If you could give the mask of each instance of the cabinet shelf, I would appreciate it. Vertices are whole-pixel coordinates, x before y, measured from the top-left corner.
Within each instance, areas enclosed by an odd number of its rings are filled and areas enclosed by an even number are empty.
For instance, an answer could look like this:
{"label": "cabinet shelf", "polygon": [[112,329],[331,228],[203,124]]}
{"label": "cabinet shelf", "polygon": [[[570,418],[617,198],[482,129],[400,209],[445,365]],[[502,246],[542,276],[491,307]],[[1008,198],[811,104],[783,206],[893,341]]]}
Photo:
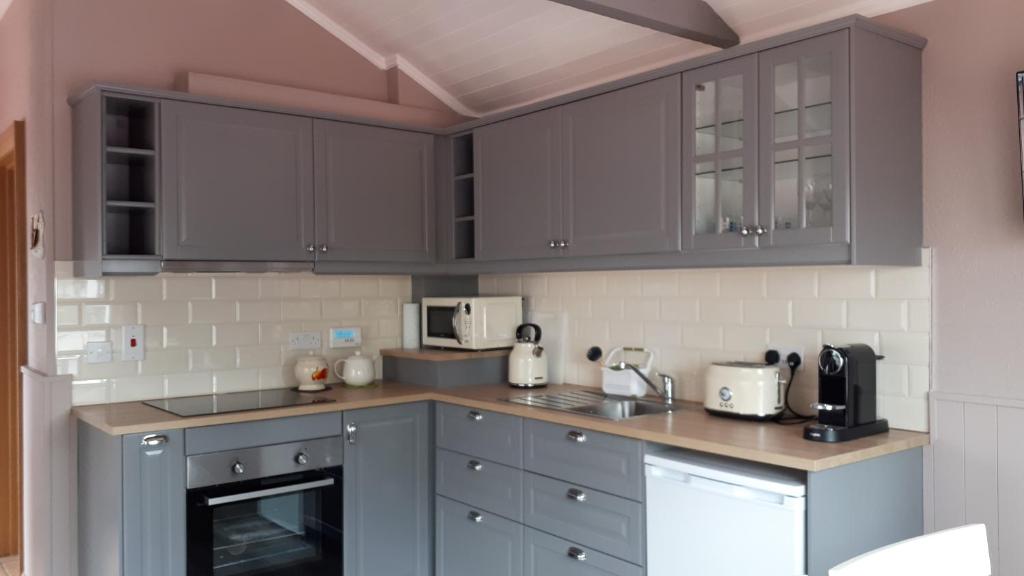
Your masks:
{"label": "cabinet shelf", "polygon": [[154,157],[156,153],[154,149],[116,146],[108,146],[106,149],[108,153],[113,155],[116,154],[130,156],[135,156]]}
{"label": "cabinet shelf", "polygon": [[155,202],[124,201],[116,200],[111,200],[106,203],[109,208],[138,209],[141,210],[153,210],[156,206]]}
{"label": "cabinet shelf", "polygon": [[472,180],[475,174],[471,173],[466,173],[468,174],[461,174],[454,177],[454,180],[457,181]]}

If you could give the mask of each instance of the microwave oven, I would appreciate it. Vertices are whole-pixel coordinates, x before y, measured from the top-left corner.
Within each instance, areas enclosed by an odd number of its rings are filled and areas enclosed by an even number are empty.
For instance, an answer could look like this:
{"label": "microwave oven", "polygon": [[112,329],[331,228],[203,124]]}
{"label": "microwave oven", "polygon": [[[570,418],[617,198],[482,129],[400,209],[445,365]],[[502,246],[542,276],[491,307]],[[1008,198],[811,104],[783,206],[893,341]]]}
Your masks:
{"label": "microwave oven", "polygon": [[449,297],[424,297],[421,306],[421,341],[424,346],[471,350],[486,350],[512,347],[516,341],[515,334],[516,328],[522,323],[523,311],[523,298],[518,297],[467,297],[463,298]]}

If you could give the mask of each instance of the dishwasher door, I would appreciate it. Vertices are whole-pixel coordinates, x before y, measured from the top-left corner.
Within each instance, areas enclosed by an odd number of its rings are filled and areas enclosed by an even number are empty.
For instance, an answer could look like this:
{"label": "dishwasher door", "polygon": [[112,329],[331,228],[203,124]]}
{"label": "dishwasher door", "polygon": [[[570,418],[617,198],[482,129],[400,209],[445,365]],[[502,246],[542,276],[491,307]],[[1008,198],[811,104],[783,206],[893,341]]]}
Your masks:
{"label": "dishwasher door", "polygon": [[766,490],[763,481],[754,487],[721,480],[685,471],[647,464],[646,469],[647,511],[647,576],[797,576],[805,574],[805,498]]}

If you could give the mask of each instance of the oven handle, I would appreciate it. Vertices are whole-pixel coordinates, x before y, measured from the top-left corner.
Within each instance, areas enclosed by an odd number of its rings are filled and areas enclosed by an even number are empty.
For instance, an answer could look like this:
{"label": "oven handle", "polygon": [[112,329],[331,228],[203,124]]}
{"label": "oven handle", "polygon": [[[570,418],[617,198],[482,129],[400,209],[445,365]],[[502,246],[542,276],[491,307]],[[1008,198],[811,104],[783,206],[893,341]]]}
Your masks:
{"label": "oven handle", "polygon": [[215,497],[206,497],[205,502],[206,506],[215,506],[225,504],[293,493],[318,488],[335,485],[335,479],[330,477],[324,479],[302,483],[223,496]]}

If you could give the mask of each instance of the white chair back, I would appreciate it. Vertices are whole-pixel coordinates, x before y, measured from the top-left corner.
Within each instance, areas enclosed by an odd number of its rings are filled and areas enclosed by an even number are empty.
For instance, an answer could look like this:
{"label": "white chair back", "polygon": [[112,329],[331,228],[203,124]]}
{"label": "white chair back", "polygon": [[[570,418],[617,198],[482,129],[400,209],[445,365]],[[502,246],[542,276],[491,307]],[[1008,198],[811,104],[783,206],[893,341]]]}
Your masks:
{"label": "white chair back", "polygon": [[869,552],[836,566],[829,571],[829,576],[910,576],[917,575],[940,576],[991,576],[991,568],[985,524],[975,524],[929,534],[894,544]]}

